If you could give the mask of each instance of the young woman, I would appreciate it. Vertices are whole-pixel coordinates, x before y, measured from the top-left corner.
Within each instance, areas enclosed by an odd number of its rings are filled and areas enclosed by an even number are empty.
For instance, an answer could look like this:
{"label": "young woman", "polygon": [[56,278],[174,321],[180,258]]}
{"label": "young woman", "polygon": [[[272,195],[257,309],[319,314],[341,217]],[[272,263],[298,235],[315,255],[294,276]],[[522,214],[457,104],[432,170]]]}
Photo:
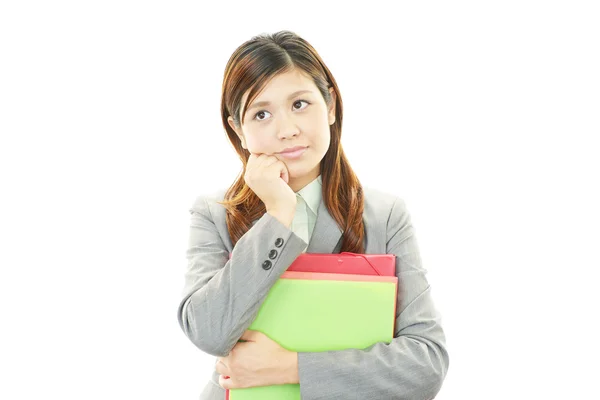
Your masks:
{"label": "young woman", "polygon": [[[225,69],[221,103],[222,121],[229,139],[243,163],[243,174],[226,190],[198,197],[192,205],[187,269],[183,294],[178,310],[178,321],[184,333],[200,350],[217,357],[214,372],[199,398],[209,400],[224,400],[226,389],[293,383],[299,383],[302,399],[433,399],[442,386],[449,364],[440,314],[436,310],[421,261],[413,226],[404,201],[399,197],[381,190],[362,188],[343,151],[341,143],[342,101],[335,79],[313,47],[293,32],[282,31],[271,35],[259,35],[244,43],[233,53]],[[395,254],[399,289],[395,334],[391,344],[380,342],[366,349],[308,353],[287,351],[261,332],[248,330],[270,288],[302,252],[315,253],[334,253]]]}

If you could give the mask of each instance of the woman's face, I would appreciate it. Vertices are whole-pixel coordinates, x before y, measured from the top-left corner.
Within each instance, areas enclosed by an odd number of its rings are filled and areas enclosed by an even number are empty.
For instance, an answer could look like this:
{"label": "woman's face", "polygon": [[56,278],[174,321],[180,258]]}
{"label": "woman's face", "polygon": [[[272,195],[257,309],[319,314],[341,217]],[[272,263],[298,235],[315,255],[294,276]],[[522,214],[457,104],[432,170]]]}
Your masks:
{"label": "woman's face", "polygon": [[[273,155],[286,164],[290,177],[289,186],[296,192],[318,177],[320,169],[320,162],[329,148],[330,140],[330,125],[335,122],[335,94],[332,87],[332,107],[328,109],[326,103],[312,79],[296,68],[290,71],[278,74],[269,81],[247,110],[241,110],[244,122],[239,130],[235,125],[232,117],[228,116],[228,122],[240,139],[243,147],[251,153]],[[303,146],[308,148],[297,158],[286,157],[278,153],[289,147]],[[242,107],[246,100],[248,91],[242,97]]]}

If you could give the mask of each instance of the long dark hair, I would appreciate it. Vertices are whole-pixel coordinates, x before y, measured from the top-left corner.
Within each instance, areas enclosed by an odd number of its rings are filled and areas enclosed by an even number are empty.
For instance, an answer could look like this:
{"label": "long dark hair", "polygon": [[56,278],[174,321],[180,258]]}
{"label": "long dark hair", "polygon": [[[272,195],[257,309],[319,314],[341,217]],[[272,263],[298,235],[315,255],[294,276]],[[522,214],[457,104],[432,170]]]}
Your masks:
{"label": "long dark hair", "polygon": [[364,226],[362,218],[364,206],[363,190],[345,155],[340,141],[342,128],[343,108],[340,92],[333,76],[314,48],[307,41],[290,31],[282,31],[272,34],[263,34],[255,36],[238,47],[231,56],[226,66],[223,79],[221,105],[222,122],[230,141],[241,159],[244,169],[226,193],[224,201],[220,203],[227,209],[227,226],[233,246],[251,227],[252,221],[261,217],[266,211],[265,205],[245,183],[244,177],[250,152],[242,147],[241,141],[226,120],[231,115],[236,126],[240,127],[244,119],[240,120],[241,100],[246,91],[250,90],[243,110],[247,108],[268,81],[277,74],[298,68],[311,77],[330,108],[332,99],[328,89],[333,87],[335,94],[335,122],[330,127],[330,146],[320,164],[320,172],[322,177],[323,201],[329,212],[343,232],[343,240],[340,252],[364,253]]}

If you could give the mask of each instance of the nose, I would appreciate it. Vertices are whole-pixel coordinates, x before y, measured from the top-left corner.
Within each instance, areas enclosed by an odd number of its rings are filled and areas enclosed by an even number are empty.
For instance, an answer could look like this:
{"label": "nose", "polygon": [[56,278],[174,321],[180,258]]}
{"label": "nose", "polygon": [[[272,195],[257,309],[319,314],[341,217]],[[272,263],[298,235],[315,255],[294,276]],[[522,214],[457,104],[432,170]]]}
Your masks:
{"label": "nose", "polygon": [[294,120],[294,117],[289,115],[286,113],[282,113],[283,115],[278,122],[278,127],[277,125],[279,139],[285,139],[296,136],[298,135],[300,131]]}

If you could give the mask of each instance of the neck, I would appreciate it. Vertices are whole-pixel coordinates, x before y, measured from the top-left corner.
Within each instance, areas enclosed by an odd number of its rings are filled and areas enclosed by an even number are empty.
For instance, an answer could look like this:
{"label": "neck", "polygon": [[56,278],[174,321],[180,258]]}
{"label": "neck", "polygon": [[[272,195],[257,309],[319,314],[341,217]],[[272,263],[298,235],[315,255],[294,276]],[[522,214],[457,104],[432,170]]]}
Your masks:
{"label": "neck", "polygon": [[317,168],[309,173],[300,177],[290,178],[288,184],[292,190],[296,193],[306,186],[318,177],[320,172],[318,165]]}

